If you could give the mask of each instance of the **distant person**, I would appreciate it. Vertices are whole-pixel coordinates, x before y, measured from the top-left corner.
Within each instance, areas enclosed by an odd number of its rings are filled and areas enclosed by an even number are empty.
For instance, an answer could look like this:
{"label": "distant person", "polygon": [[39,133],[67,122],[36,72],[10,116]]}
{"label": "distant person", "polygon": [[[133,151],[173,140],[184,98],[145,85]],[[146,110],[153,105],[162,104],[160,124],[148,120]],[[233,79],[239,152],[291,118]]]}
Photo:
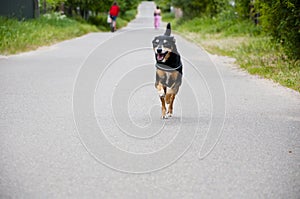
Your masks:
{"label": "distant person", "polygon": [[160,25],[161,17],[161,11],[159,7],[158,5],[154,11],[154,23],[155,29],[158,29]]}
{"label": "distant person", "polygon": [[111,30],[112,32],[116,31],[116,20],[119,14],[120,10],[119,5],[118,7],[117,2],[114,2],[110,9],[110,12],[109,13],[112,20],[111,26]]}

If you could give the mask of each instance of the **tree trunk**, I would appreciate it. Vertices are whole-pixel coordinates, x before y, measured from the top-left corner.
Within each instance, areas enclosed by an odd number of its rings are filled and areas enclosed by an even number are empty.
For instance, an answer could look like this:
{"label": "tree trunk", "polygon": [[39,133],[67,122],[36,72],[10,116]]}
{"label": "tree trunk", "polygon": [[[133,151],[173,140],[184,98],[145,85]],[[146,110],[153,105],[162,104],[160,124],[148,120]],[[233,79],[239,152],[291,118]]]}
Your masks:
{"label": "tree trunk", "polygon": [[43,0],[43,14],[46,14],[47,12],[47,4],[46,0]]}
{"label": "tree trunk", "polygon": [[39,18],[40,16],[40,15],[39,0],[34,0],[34,5],[35,9],[33,10],[35,10],[34,15],[35,18]]}

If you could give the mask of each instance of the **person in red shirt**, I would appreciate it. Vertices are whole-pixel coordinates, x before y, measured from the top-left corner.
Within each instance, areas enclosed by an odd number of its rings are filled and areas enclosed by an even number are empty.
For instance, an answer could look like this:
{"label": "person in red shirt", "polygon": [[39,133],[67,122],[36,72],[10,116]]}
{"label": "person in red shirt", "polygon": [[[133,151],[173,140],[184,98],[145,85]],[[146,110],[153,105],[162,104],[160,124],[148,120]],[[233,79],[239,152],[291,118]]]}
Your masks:
{"label": "person in red shirt", "polygon": [[110,16],[112,20],[112,24],[111,29],[112,27],[112,31],[113,33],[116,29],[116,20],[118,15],[120,11],[120,9],[118,5],[117,6],[117,2],[114,2],[110,9]]}

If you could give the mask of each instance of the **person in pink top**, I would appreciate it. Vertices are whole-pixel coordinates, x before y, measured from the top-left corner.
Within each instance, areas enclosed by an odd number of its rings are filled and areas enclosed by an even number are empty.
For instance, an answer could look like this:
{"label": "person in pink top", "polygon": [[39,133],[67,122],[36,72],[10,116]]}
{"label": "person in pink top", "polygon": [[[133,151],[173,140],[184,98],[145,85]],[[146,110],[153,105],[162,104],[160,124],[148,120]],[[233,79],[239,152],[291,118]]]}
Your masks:
{"label": "person in pink top", "polygon": [[161,17],[161,11],[159,7],[160,6],[157,6],[154,12],[154,25],[155,29],[158,29],[160,25]]}

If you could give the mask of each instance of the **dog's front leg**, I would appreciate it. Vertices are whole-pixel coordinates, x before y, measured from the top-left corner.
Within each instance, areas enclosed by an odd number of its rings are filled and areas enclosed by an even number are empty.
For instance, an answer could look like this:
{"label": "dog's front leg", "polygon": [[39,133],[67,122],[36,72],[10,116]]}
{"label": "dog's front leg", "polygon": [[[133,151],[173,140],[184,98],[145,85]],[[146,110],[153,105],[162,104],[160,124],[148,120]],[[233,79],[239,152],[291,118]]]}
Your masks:
{"label": "dog's front leg", "polygon": [[160,83],[158,82],[156,85],[157,90],[161,101],[162,114],[162,118],[165,119],[166,117],[166,108],[165,101],[166,91],[166,87],[165,87]]}
{"label": "dog's front leg", "polygon": [[169,96],[169,100],[168,113],[167,111],[168,117],[172,117],[173,111],[173,104],[175,99],[175,95],[177,94],[167,94],[168,98]]}
{"label": "dog's front leg", "polygon": [[175,97],[178,92],[180,84],[179,84],[175,82],[171,87],[172,88],[168,88],[166,94],[166,103],[170,105],[168,107],[168,111],[167,113],[168,117],[172,117],[173,111],[173,105],[175,98]]}
{"label": "dog's front leg", "polygon": [[166,113],[165,97],[160,97],[161,102],[162,106],[162,118],[165,119],[167,118]]}

